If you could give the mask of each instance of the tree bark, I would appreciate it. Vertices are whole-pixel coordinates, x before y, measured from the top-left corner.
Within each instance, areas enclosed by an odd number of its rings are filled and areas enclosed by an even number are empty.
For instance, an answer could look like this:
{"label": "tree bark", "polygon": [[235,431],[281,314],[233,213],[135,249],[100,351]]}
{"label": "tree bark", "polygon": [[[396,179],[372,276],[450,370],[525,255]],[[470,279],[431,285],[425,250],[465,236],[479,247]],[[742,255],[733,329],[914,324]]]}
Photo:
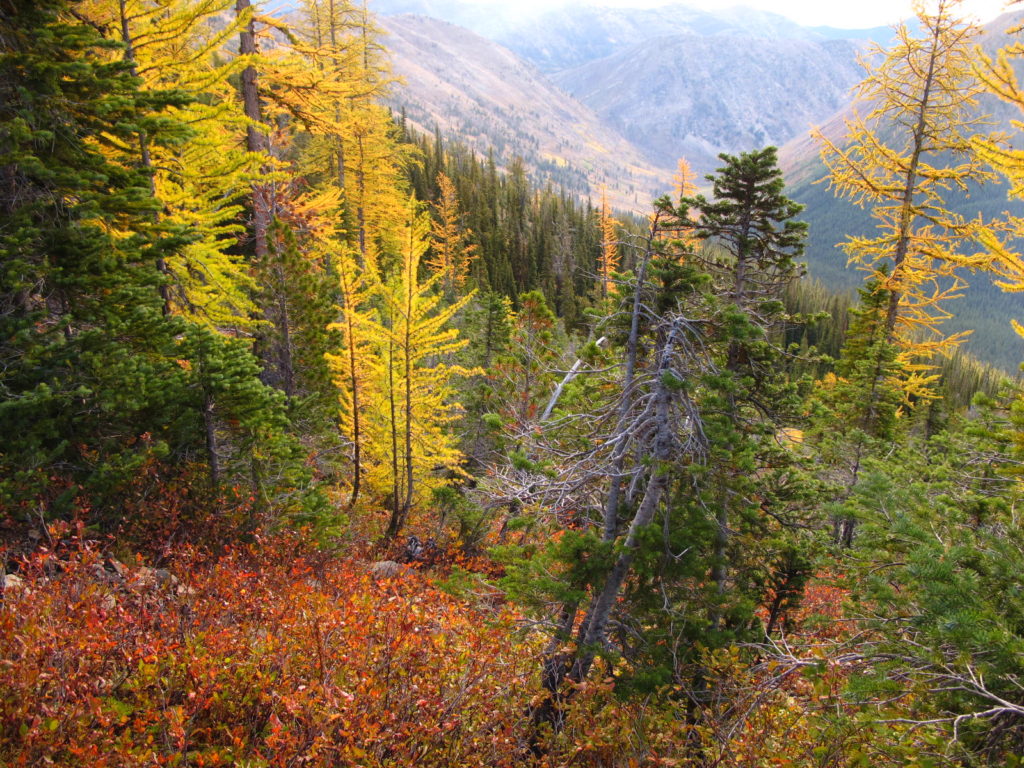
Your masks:
{"label": "tree bark", "polygon": [[[269,142],[267,136],[260,128],[263,123],[263,119],[259,93],[258,73],[254,65],[250,64],[241,73],[241,93],[244,113],[251,123],[246,127],[248,152],[265,154],[269,152]],[[267,184],[255,184],[252,190],[254,256],[259,260],[264,259],[268,253],[268,234],[271,220],[270,209],[271,190]],[[241,31],[239,51],[241,55],[254,55],[258,53],[255,35],[255,24],[251,16]],[[251,0],[236,0],[236,14],[240,16],[251,9]]]}

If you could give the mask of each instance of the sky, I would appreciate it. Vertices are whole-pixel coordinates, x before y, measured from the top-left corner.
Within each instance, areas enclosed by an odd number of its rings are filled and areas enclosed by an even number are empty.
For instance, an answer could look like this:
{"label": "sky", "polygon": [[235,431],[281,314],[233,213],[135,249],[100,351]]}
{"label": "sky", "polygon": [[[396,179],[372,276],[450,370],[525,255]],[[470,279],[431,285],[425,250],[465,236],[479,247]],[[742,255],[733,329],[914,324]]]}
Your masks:
{"label": "sky", "polygon": [[[845,28],[869,28],[892,24],[913,15],[912,2],[907,0],[742,0],[738,3],[734,0],[692,0],[694,5],[707,9],[722,9],[740,4],[778,13],[803,25],[812,26],[824,25]],[[964,16],[971,15],[985,22],[997,17],[1005,8],[1005,0],[965,0],[961,7]],[[644,0],[624,0],[633,4],[638,4]],[[648,5],[659,4],[648,1]]]}
{"label": "sky", "polygon": [[[913,15],[912,0],[674,0],[708,10],[721,10],[741,5],[777,13],[806,26],[829,26],[853,29],[863,29],[890,25]],[[1007,0],[964,0],[961,7],[963,15],[971,15],[983,22],[990,21],[1004,11]],[[509,1],[524,15],[558,5],[569,4],[574,0],[469,0],[478,5],[503,5],[507,13]],[[612,7],[656,7],[672,0],[589,0],[590,3]]]}

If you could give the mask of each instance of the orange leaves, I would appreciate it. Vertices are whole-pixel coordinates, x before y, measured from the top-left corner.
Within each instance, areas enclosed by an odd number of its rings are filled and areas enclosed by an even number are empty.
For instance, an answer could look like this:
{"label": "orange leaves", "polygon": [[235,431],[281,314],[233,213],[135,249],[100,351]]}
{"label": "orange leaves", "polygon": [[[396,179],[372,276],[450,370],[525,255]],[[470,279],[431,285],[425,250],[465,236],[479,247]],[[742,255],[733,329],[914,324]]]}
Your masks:
{"label": "orange leaves", "polygon": [[599,227],[601,234],[601,249],[598,261],[598,288],[602,299],[607,299],[610,292],[614,293],[614,273],[620,268],[620,260],[618,250],[618,236],[616,223],[610,212],[607,200],[606,188],[602,187],[601,206],[599,210]]}
{"label": "orange leaves", "polygon": [[[262,764],[475,766],[512,765],[521,739],[514,736],[526,710],[533,651],[516,640],[508,618],[482,614],[412,578],[384,585],[373,582],[365,565],[302,552],[296,538],[265,543],[258,551],[233,549],[212,563],[182,557],[175,572],[185,589],[146,583],[132,576],[142,567],[127,567],[128,577],[119,582],[97,554],[87,549],[61,558],[35,557],[20,567],[29,589],[5,595],[0,624],[0,764],[54,763],[93,766]],[[114,594],[120,610],[105,613],[102,601]]]}

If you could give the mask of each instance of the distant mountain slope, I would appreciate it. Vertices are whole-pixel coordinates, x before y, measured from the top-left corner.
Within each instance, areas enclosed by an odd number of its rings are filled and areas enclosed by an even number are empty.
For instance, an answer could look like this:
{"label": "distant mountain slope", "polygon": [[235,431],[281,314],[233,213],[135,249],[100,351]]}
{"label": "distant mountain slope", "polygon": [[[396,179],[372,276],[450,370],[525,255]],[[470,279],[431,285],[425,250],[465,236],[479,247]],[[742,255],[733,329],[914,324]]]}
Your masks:
{"label": "distant mountain slope", "polygon": [[826,118],[849,101],[850,87],[860,80],[862,72],[855,60],[859,45],[851,41],[770,40],[723,35],[712,37],[679,35],[657,39],[553,76],[554,81],[596,111],[604,120],[645,152],[650,162],[669,168],[683,155],[698,169],[706,171],[715,167],[717,154],[782,144],[806,130],[810,124]]}
{"label": "distant mountain slope", "polygon": [[596,194],[598,185],[606,182],[613,205],[624,210],[646,210],[651,200],[671,187],[671,174],[649,162],[621,136],[601,122],[593,111],[558,89],[534,67],[506,49],[465,29],[438,20],[415,16],[393,16],[380,19],[388,34],[383,43],[390,50],[394,72],[404,80],[391,100],[394,107],[404,108],[410,121],[430,132],[436,125],[484,154],[493,148],[498,163],[507,164],[515,154],[522,157],[536,179],[547,180],[580,194]]}
{"label": "distant mountain slope", "polygon": [[554,1],[549,9],[532,15],[525,14],[513,3],[483,4],[469,0],[371,0],[371,8],[382,15],[416,14],[448,21],[495,40],[549,73],[576,67],[659,37],[684,34],[702,36],[724,35],[763,39],[803,39],[817,41],[832,39],[888,39],[892,32],[886,27],[862,30],[844,30],[827,27],[804,27],[780,15],[739,5],[712,11],[699,9],[678,1],[656,8],[616,7],[616,0],[603,3],[584,0]]}
{"label": "distant mountain slope", "polygon": [[508,27],[495,35],[495,39],[534,63],[545,72],[558,72],[611,56],[661,37],[683,35],[704,37],[735,36],[762,39],[799,39],[815,37],[815,33],[777,14],[741,7],[709,12],[678,3],[653,9],[608,7],[580,4],[556,8],[531,19]]}
{"label": "distant mountain slope", "polygon": [[[852,289],[863,284],[864,273],[846,266],[846,255],[836,246],[851,236],[872,233],[876,225],[869,213],[844,200],[837,200],[825,182],[818,183],[825,175],[817,143],[806,133],[788,142],[780,151],[780,163],[784,170],[791,196],[806,206],[802,218],[811,224],[806,257],[810,273],[835,290]],[[1024,359],[1024,342],[1009,327],[1009,318],[1024,320],[1024,298],[1020,295],[1007,294],[994,287],[987,275],[967,275],[970,285],[963,298],[947,306],[956,316],[943,326],[948,333],[970,328],[974,330],[965,347],[977,357],[1014,372]],[[947,195],[948,206],[971,219],[980,213],[986,218],[997,217],[1005,211],[1015,208],[1019,216],[1020,203],[1007,201],[1005,185],[992,184],[973,188],[968,193]],[[1011,41],[1005,30],[1024,19],[1024,15],[1018,12],[1004,15],[987,25],[980,45],[991,54]],[[978,109],[992,118],[992,130],[1002,129],[1012,135],[1020,133],[1010,123],[1021,116],[1016,109],[993,97],[984,97]],[[855,110],[866,111],[869,106],[850,103],[821,123],[822,133],[841,145],[846,132],[846,121],[854,115]]]}

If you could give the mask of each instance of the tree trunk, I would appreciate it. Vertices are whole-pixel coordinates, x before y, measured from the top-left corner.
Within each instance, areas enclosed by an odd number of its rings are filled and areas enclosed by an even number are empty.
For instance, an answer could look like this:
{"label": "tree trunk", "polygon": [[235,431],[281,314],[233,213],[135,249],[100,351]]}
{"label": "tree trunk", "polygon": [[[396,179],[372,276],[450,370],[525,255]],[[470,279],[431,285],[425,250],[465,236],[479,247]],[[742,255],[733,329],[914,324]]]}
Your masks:
{"label": "tree trunk", "polygon": [[913,199],[917,184],[917,175],[927,129],[927,117],[930,104],[937,54],[938,36],[939,32],[937,27],[933,37],[933,44],[928,64],[928,69],[913,137],[913,147],[902,196],[899,229],[893,260],[892,284],[886,318],[887,338],[893,343],[896,339],[895,329],[898,318],[899,305],[902,295],[899,283],[910,242],[910,229],[913,222]]}
{"label": "tree trunk", "polygon": [[[250,122],[247,128],[247,150],[253,153],[269,153],[269,144],[266,134],[259,127],[263,122],[258,83],[258,73],[254,65],[250,64],[241,73],[241,93],[244,113]],[[268,185],[258,184],[253,187],[252,197],[254,254],[257,260],[263,260],[268,254],[268,234],[270,226],[270,203],[271,191]],[[258,53],[256,42],[254,21],[250,17],[240,33],[240,43],[239,50],[241,55],[254,55]],[[251,8],[251,0],[236,0],[236,14],[240,16]]]}
{"label": "tree trunk", "polygon": [[[619,406],[618,429],[621,434],[632,405],[632,395],[639,339],[639,323],[647,266],[652,256],[659,218],[656,214],[648,233],[645,250],[638,267],[631,317],[630,331],[627,340],[622,399]],[[615,541],[618,529],[618,512],[622,474],[625,462],[625,444],[616,446],[610,476],[611,481],[603,519],[603,540],[607,542]]]}

